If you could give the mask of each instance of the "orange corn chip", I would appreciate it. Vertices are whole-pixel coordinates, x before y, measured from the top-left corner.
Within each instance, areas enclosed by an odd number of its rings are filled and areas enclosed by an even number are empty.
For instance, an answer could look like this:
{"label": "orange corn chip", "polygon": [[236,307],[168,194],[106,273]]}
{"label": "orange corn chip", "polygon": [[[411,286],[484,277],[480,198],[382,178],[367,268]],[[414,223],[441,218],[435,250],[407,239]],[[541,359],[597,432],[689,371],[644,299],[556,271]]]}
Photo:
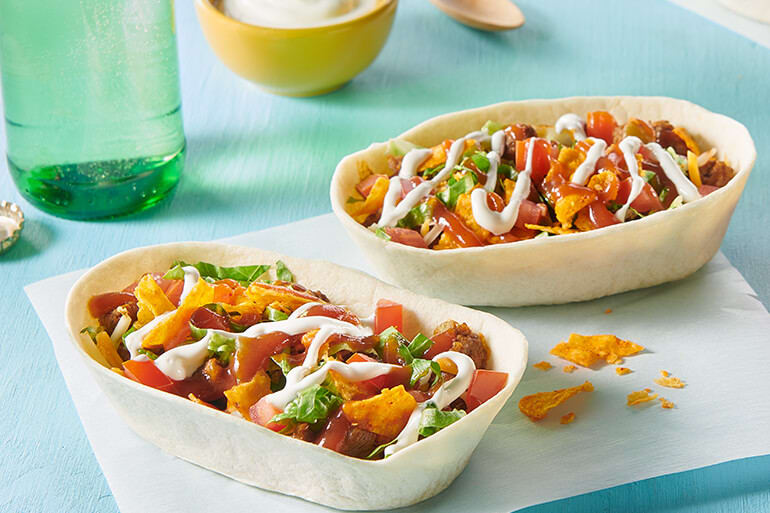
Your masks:
{"label": "orange corn chip", "polygon": [[614,311],[610,308],[608,308],[603,312],[606,314],[610,314]]}
{"label": "orange corn chip", "polygon": [[348,401],[343,404],[342,409],[348,420],[355,425],[361,425],[362,428],[382,436],[388,440],[392,440],[402,431],[417,403],[413,396],[406,391],[402,384],[392,389],[383,389],[381,393],[368,399],[357,401]]}
{"label": "orange corn chip", "polygon": [[561,226],[546,226],[526,223],[525,227],[529,229],[536,230],[543,232],[547,232],[552,234],[559,235],[574,233],[579,231],[574,229],[569,228],[569,226],[565,227]]}
{"label": "orange corn chip", "polygon": [[244,297],[245,301],[233,306],[233,310],[242,314],[247,313],[252,313],[261,314],[267,306],[277,303],[282,305],[283,312],[287,310],[292,311],[304,304],[310,302],[323,302],[319,298],[309,293],[295,290],[289,286],[270,284],[259,282],[253,282],[244,292]]}
{"label": "orange corn chip", "polygon": [[658,397],[658,394],[650,395],[651,390],[650,388],[639,391],[635,391],[628,394],[627,399],[627,406],[634,406],[642,403],[651,401]]}
{"label": "orange corn chip", "polygon": [[553,367],[549,362],[545,361],[541,361],[541,362],[534,364],[533,367],[538,369],[544,371],[550,370]]}
{"label": "orange corn chip", "polygon": [[622,340],[613,335],[600,335],[584,336],[572,332],[567,342],[562,342],[551,350],[551,354],[588,368],[600,359],[604,359],[607,363],[617,363],[622,357],[632,355],[642,351],[644,347],[629,341]]}
{"label": "orange corn chip", "polygon": [[616,374],[620,375],[624,375],[628,374],[632,372],[630,369],[623,367],[616,367],[615,370]]}
{"label": "orange corn chip", "polygon": [[234,386],[223,393],[227,399],[227,412],[238,411],[244,418],[249,419],[249,408],[257,402],[264,396],[271,393],[270,384],[270,379],[264,371],[260,370],[254,376],[251,381]]}
{"label": "orange corn chip", "polygon": [[382,176],[376,180],[369,194],[364,201],[359,201],[347,204],[346,208],[352,217],[359,223],[363,223],[369,215],[376,213],[382,207],[390,182],[387,177]]}
{"label": "orange corn chip", "polygon": [[124,372],[123,369],[115,367],[112,367],[110,370],[124,377],[126,377]]}
{"label": "orange corn chip", "polygon": [[105,331],[101,331],[96,336],[96,343],[97,347],[109,366],[112,367],[122,367],[123,361],[118,354],[114,344],[113,344],[109,335]]}
{"label": "orange corn chip", "polygon": [[662,377],[666,377],[670,376],[670,374],[669,372],[665,370],[661,370],[660,372]]}
{"label": "orange corn chip", "polygon": [[563,372],[568,373],[573,373],[578,368],[574,365],[567,365],[563,367]]}
{"label": "orange corn chip", "polygon": [[576,417],[574,412],[570,412],[565,415],[561,417],[560,422],[562,425],[572,423],[575,419]]}
{"label": "orange corn chip", "polygon": [[593,386],[588,380],[583,384],[575,387],[557,390],[550,392],[542,392],[529,395],[522,398],[518,404],[520,411],[534,421],[542,420],[550,410],[559,405],[580,392],[590,392],[594,390]]}
{"label": "orange corn chip", "polygon": [[658,378],[653,381],[660,386],[671,388],[684,388],[686,384],[678,378],[671,376],[663,376],[665,377]]}
{"label": "orange corn chip", "polygon": [[675,404],[672,402],[662,397],[659,398],[659,399],[661,403],[661,407],[664,409],[670,409],[674,408]]}
{"label": "orange corn chip", "polygon": [[198,283],[194,286],[176,311],[171,316],[164,320],[145,337],[142,343],[143,348],[148,348],[162,346],[167,342],[177,337],[186,327],[194,311],[201,306],[211,303],[213,300],[214,288],[202,279],[199,279]]}
{"label": "orange corn chip", "polygon": [[328,378],[337,394],[346,401],[353,400],[360,400],[372,396],[371,385],[364,382],[352,382],[343,377],[342,375],[332,370],[328,374]]}
{"label": "orange corn chip", "polygon": [[590,231],[596,228],[590,218],[589,207],[585,207],[579,211],[574,221],[574,225],[580,232]]}
{"label": "orange corn chip", "polygon": [[137,299],[137,305],[139,309],[137,313],[137,318],[139,325],[145,325],[157,316],[176,308],[176,306],[171,302],[151,275],[145,275],[139,282],[135,288],[134,294]]}
{"label": "orange corn chip", "polygon": [[606,201],[614,201],[617,197],[619,189],[619,181],[616,174],[611,171],[604,171],[594,175],[590,178],[587,187],[603,194],[603,199]]}
{"label": "orange corn chip", "polygon": [[554,209],[557,220],[561,223],[562,227],[566,229],[571,227],[574,216],[582,209],[591,203],[596,200],[596,194],[592,192],[584,194],[569,194],[557,200]]}

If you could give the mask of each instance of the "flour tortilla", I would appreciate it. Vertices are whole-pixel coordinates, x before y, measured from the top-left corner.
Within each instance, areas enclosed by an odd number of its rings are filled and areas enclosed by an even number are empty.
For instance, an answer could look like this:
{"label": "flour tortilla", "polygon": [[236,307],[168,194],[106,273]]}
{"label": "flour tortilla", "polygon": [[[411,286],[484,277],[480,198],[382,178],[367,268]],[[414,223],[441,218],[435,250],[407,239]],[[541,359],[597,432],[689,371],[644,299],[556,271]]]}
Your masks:
{"label": "flour tortilla", "polygon": [[[349,510],[387,509],[405,506],[430,498],[449,486],[466,465],[473,451],[493,419],[511,395],[527,365],[527,341],[519,331],[494,316],[421,296],[385,284],[365,274],[328,263],[293,258],[258,249],[211,243],[187,242],[140,248],[119,254],[94,267],[75,284],[67,299],[66,316],[71,338],[85,359],[97,382],[115,408],[136,433],[169,453],[247,484],[299,497],[328,506]],[[225,266],[272,263],[279,259],[284,261],[300,283],[314,290],[322,290],[333,303],[346,305],[359,316],[370,316],[377,299],[386,298],[404,304],[405,333],[412,335],[418,331],[428,332],[447,319],[465,322],[474,330],[485,335],[492,354],[491,368],[509,373],[508,383],[501,392],[452,426],[381,461],[368,461],[352,458],[274,432],[245,420],[195,404],[185,399],[138,384],[107,369],[106,363],[87,335],[79,333],[83,327],[94,324],[87,310],[87,301],[92,295],[121,289],[145,273],[166,270],[178,259],[195,262],[205,261]]]}
{"label": "flour tortilla", "polygon": [[659,97],[577,97],[564,99],[509,102],[444,115],[431,119],[396,137],[428,148],[448,138],[457,138],[480,128],[489,119],[503,124],[515,122],[553,125],[561,114],[573,112],[581,116],[596,110],[608,110],[622,123],[633,117],[649,120],[668,120],[689,130],[702,149],[717,148],[719,158],[730,162],[737,174],[726,186],[702,199],[674,210],[658,213],[643,219],[594,231],[491,246],[438,251],[415,248],[383,240],[353,220],[345,211],[345,203],[368,166],[375,171],[387,170],[386,143],[378,143],[344,158],[337,167],[331,183],[331,200],[335,214],[382,279],[426,295],[461,304],[504,306],[555,304],[591,299],[680,279],[696,271],[716,254],[756,157],[754,144],[746,128],[737,121],[682,100]]}

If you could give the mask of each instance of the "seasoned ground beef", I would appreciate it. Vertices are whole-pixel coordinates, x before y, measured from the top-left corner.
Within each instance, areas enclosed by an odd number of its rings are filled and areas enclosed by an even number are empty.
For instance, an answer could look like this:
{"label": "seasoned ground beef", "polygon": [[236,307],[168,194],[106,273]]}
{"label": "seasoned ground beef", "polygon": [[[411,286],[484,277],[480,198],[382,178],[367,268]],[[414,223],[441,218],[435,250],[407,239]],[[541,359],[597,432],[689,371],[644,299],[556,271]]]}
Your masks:
{"label": "seasoned ground beef", "polygon": [[528,138],[537,136],[536,130],[532,126],[524,124],[515,124],[504,129],[505,136],[504,139],[504,152],[502,158],[509,160],[515,160],[515,144],[517,140],[523,140]]}
{"label": "seasoned ground beef", "polygon": [[356,426],[351,426],[346,435],[344,440],[338,448],[338,452],[352,457],[361,458],[366,458],[378,445],[378,436],[374,433],[360,428]]}
{"label": "seasoned ground beef", "polygon": [[310,425],[307,423],[300,423],[295,426],[294,431],[289,435],[293,438],[301,440],[308,442],[313,442],[316,436],[316,435],[311,429]]}
{"label": "seasoned ground beef", "polygon": [[489,357],[489,350],[483,336],[472,331],[465,323],[459,324],[453,320],[449,320],[438,326],[434,331],[434,335],[450,330],[453,330],[453,341],[450,350],[465,354],[473,360],[476,368],[486,368]]}
{"label": "seasoned ground beef", "polygon": [[704,185],[709,185],[719,187],[726,185],[735,174],[734,170],[729,166],[723,162],[714,160],[712,159],[699,168],[700,172],[701,180]]}
{"label": "seasoned ground beef", "polygon": [[674,132],[674,127],[667,121],[654,121],[653,126],[655,133],[656,142],[664,148],[672,147],[677,154],[684,156],[686,155],[688,149],[685,141]]}
{"label": "seasoned ground beef", "polygon": [[[111,335],[123,314],[118,311],[119,307],[112,311],[99,317],[98,321],[101,326]],[[128,303],[122,306],[133,320],[136,321],[138,309],[137,303]]]}

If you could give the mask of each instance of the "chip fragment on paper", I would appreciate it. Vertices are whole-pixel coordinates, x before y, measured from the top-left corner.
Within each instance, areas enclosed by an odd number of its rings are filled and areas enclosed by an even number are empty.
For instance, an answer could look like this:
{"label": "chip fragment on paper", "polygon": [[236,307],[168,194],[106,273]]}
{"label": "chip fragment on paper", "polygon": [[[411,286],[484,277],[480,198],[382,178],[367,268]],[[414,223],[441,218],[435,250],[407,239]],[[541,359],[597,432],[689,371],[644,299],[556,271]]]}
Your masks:
{"label": "chip fragment on paper", "polygon": [[648,388],[643,390],[631,392],[627,397],[627,406],[633,406],[637,405],[654,400],[658,397],[658,394],[654,394],[650,395],[651,389]]}
{"label": "chip fragment on paper", "polygon": [[592,392],[594,388],[591,382],[587,381],[579,386],[547,392],[541,392],[525,396],[519,401],[519,407],[520,411],[534,421],[543,420],[549,411],[580,392]]}

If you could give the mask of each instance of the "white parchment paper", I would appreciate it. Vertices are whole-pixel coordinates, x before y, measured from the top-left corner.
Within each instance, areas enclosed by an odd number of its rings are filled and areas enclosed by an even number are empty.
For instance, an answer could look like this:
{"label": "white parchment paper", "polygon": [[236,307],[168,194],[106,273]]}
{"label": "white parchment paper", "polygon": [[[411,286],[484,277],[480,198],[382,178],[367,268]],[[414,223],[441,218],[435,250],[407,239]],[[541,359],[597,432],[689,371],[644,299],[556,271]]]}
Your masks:
{"label": "white parchment paper", "polygon": [[[711,465],[725,461],[770,453],[770,316],[736,269],[720,253],[696,275],[675,283],[579,304],[515,309],[488,309],[523,331],[530,341],[530,366],[514,396],[497,417],[464,472],[446,492],[407,511],[476,512],[507,512],[532,505],[656,476]],[[166,513],[282,511],[291,513],[328,510],[302,500],[252,488],[163,453],[131,432],[101,394],[66,336],[63,307],[68,290],[82,272],[78,271],[28,285],[26,291],[53,342],[56,357],[90,442],[122,513]],[[265,248],[296,256],[328,260],[368,271],[363,260],[331,214],[225,240],[231,243]],[[548,350],[571,333],[612,333],[648,347],[644,353],[626,359],[623,365],[633,370],[630,375],[617,376],[613,366],[563,373],[564,362],[548,355]],[[531,423],[517,408],[518,399],[525,394],[576,385],[590,379],[596,392],[582,394],[556,409],[543,422]],[[631,409],[625,405],[626,393],[648,387],[677,404],[675,409],[663,410],[658,402]],[[664,368],[688,383],[682,390],[661,388],[652,382]],[[578,418],[570,425],[559,425],[559,416],[574,411]],[[531,363],[547,360],[556,366],[547,372],[532,368]]]}

